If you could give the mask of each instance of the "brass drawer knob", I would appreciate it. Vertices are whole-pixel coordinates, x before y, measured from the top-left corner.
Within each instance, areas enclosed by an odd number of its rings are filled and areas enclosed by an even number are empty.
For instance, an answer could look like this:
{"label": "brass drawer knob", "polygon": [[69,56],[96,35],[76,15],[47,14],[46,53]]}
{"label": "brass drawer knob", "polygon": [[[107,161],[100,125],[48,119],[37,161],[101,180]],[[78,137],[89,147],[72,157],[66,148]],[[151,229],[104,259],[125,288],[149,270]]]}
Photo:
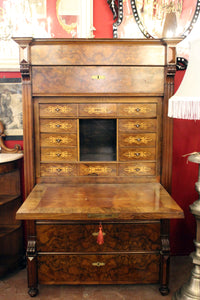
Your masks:
{"label": "brass drawer knob", "polygon": [[58,139],[60,138],[56,139],[56,142],[60,143],[62,140],[63,139]]}
{"label": "brass drawer knob", "polygon": [[135,171],[138,172],[140,171],[140,168],[135,168]]}
{"label": "brass drawer knob", "polygon": [[59,168],[55,170],[58,172],[61,172],[62,170],[63,169]]}
{"label": "brass drawer knob", "polygon": [[56,108],[55,111],[58,112],[60,111],[60,108]]}
{"label": "brass drawer knob", "polygon": [[56,124],[56,127],[59,128],[62,126],[60,124]]}
{"label": "brass drawer knob", "polygon": [[101,267],[105,266],[105,263],[101,262],[95,262],[91,264],[93,265],[91,266]]}
{"label": "brass drawer knob", "polygon": [[140,153],[135,153],[136,156],[140,156]]}
{"label": "brass drawer knob", "polygon": [[141,138],[137,138],[137,141],[140,142],[141,140]]}
{"label": "brass drawer knob", "polygon": [[140,127],[140,124],[137,124],[135,125],[137,129],[138,128]]}
{"label": "brass drawer knob", "polygon": [[136,108],[136,112],[140,112],[140,108]]}
{"label": "brass drawer knob", "polygon": [[59,157],[61,156],[61,153],[57,153],[56,156]]}

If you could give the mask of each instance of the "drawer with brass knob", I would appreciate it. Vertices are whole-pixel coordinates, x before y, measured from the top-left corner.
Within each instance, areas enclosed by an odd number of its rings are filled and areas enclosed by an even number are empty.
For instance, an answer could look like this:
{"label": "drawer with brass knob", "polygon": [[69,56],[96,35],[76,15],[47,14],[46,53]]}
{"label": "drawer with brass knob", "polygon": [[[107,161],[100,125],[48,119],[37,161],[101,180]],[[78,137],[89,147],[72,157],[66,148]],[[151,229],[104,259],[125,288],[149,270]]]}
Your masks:
{"label": "drawer with brass knob", "polygon": [[159,252],[156,253],[134,253],[124,254],[122,253],[97,255],[99,254],[85,255],[81,254],[77,255],[73,254],[66,255],[62,254],[58,255],[50,254],[43,255],[39,253],[37,258],[38,268],[38,277],[40,284],[62,284],[67,282],[68,284],[91,283],[103,284],[114,283],[159,283],[159,273],[160,257]]}

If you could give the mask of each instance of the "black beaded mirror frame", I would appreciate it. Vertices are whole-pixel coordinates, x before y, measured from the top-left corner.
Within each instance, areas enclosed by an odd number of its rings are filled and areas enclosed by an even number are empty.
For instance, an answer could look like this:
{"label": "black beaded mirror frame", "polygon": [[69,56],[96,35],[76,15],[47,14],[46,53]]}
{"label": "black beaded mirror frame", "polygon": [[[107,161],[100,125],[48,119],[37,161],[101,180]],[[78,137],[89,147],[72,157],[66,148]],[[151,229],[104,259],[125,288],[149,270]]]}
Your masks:
{"label": "black beaded mirror frame", "polygon": [[[111,9],[113,14],[113,17],[114,21],[117,17],[117,19],[113,24],[113,38],[117,38],[118,36],[118,26],[122,23],[123,17],[123,0],[107,0],[107,2]],[[148,31],[143,24],[138,13],[136,2],[135,0],[130,0],[133,15],[138,26],[140,30],[146,38],[154,39],[154,38]],[[193,27],[197,20],[200,13],[200,0],[197,0],[196,9],[193,17],[189,26],[181,36],[183,38],[185,38],[191,31]]]}

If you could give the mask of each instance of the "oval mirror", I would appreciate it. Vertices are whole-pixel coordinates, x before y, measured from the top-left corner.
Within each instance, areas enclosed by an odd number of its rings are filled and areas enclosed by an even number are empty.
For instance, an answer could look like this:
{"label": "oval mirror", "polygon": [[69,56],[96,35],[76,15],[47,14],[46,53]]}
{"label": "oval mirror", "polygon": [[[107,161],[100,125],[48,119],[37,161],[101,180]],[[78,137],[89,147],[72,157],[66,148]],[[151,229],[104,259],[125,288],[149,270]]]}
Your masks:
{"label": "oval mirror", "polygon": [[[194,24],[197,20],[200,10],[200,0],[127,0],[117,0],[118,8],[118,19],[113,25],[113,36],[121,38],[141,38],[140,34],[138,34],[138,30],[147,38],[161,38],[182,37],[186,37],[192,29]],[[107,0],[112,9],[112,1]],[[135,28],[137,23],[137,31]]]}
{"label": "oval mirror", "polygon": [[159,1],[151,0],[131,0],[132,9],[135,19],[138,24],[142,23],[146,33],[147,32],[148,37],[159,38],[183,37],[188,35],[197,19],[199,14],[200,6],[200,0],[157,0]]}

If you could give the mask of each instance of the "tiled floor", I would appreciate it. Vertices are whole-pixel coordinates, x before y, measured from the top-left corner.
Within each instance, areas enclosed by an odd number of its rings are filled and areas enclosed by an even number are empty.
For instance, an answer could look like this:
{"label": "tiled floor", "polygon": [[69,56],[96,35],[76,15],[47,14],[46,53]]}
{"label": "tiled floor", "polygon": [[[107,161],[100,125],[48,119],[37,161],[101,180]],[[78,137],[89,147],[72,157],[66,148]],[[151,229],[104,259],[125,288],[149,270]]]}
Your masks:
{"label": "tiled floor", "polygon": [[[160,299],[166,300],[171,299],[172,295],[189,277],[192,266],[191,261],[189,257],[171,257],[170,288],[171,291],[169,295],[164,297],[160,295],[158,290],[159,286],[157,285],[114,285],[76,286],[39,286],[39,295],[34,299],[39,300],[113,300],[162,300]],[[31,298],[27,293],[26,268],[8,276],[0,281],[0,300],[30,300]]]}

